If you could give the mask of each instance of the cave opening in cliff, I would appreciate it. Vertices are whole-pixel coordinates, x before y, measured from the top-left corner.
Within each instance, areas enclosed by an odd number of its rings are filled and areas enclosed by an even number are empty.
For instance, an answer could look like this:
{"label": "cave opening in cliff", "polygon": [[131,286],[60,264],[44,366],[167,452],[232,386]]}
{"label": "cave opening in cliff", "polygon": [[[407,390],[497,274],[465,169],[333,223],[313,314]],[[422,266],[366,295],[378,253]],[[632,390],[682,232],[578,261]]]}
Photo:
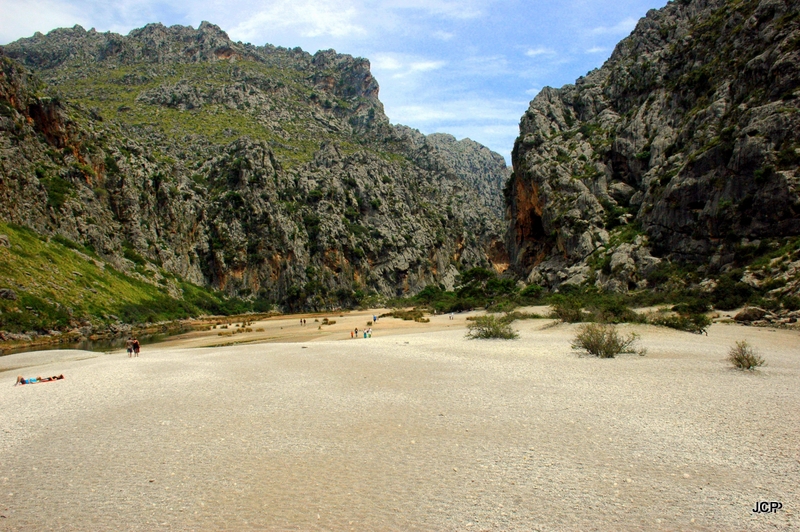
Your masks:
{"label": "cave opening in cliff", "polygon": [[535,241],[543,241],[546,235],[543,224],[542,217],[536,213],[532,212],[530,218],[529,228],[528,233],[530,238]]}

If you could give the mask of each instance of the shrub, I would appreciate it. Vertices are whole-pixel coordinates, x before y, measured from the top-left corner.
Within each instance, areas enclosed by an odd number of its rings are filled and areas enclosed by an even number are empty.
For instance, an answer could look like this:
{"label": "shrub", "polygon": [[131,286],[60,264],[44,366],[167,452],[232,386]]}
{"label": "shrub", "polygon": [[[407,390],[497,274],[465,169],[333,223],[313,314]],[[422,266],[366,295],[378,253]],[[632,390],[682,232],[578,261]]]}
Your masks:
{"label": "shrub", "polygon": [[475,320],[468,324],[469,331],[466,336],[472,339],[489,339],[493,338],[506,339],[517,339],[518,333],[510,327],[510,324],[505,320],[492,315],[475,317]]}
{"label": "shrub", "polygon": [[516,320],[537,319],[542,319],[546,317],[535,313],[522,312],[518,311],[514,311],[506,314],[502,319],[508,323]]}
{"label": "shrub", "polygon": [[513,294],[517,291],[516,280],[509,278],[498,278],[494,277],[486,281],[485,286],[485,291],[488,296],[493,297],[504,295],[508,296]]}
{"label": "shrub", "polygon": [[542,293],[544,289],[540,286],[536,284],[531,284],[522,289],[519,295],[525,298],[535,299],[539,297]]}
{"label": "shrub", "polygon": [[699,314],[707,312],[712,309],[708,302],[697,299],[690,299],[685,302],[680,303],[672,307],[672,310],[677,313],[683,315]]}
{"label": "shrub", "polygon": [[676,316],[657,316],[649,320],[651,324],[699,334],[707,334],[706,329],[710,326],[712,322],[710,318],[704,314],[680,314]]}
{"label": "shrub", "polygon": [[67,248],[80,251],[84,251],[84,247],[80,244],[76,243],[69,239],[60,235],[56,235],[52,237],[52,240],[62,245]]}
{"label": "shrub", "polygon": [[604,323],[637,323],[643,321],[643,317],[632,310],[619,298],[612,297],[600,298],[592,307],[596,321]]}
{"label": "shrub", "polygon": [[673,268],[670,264],[665,261],[654,268],[645,276],[649,287],[655,288],[667,283],[670,279]]}
{"label": "shrub", "polygon": [[612,358],[621,353],[630,353],[637,352],[633,349],[633,345],[639,336],[634,333],[626,337],[621,336],[617,331],[615,325],[599,324],[591,323],[582,326],[571,345],[574,350],[583,350],[592,355],[601,358]]}
{"label": "shrub", "polygon": [[568,323],[572,323],[584,321],[587,317],[583,311],[581,302],[577,298],[571,297],[562,297],[553,298],[552,307],[552,317]]}
{"label": "shrub", "polygon": [[508,313],[514,310],[518,305],[517,303],[511,300],[507,299],[499,299],[501,300],[492,303],[487,307],[487,311],[495,313],[500,312]]}
{"label": "shrub", "polygon": [[711,293],[710,298],[715,307],[722,310],[732,310],[744,305],[753,294],[753,288],[737,279],[741,276],[741,271],[734,271],[720,278],[717,285]]}
{"label": "shrub", "polygon": [[764,360],[746,340],[741,341],[737,341],[735,346],[730,348],[728,355],[728,359],[733,365],[736,368],[744,370],[752,370],[765,364]]}
{"label": "shrub", "polygon": [[42,176],[39,180],[45,189],[47,196],[47,204],[57,210],[60,210],[67,198],[74,189],[74,185],[70,182],[58,176]]}
{"label": "shrub", "polygon": [[800,297],[794,296],[790,296],[783,298],[782,303],[783,307],[787,310],[791,311],[800,310]]}
{"label": "shrub", "polygon": [[444,290],[438,286],[434,285],[428,285],[420,291],[414,298],[421,303],[427,304],[431,304],[441,297],[444,292]]}
{"label": "shrub", "polygon": [[395,310],[390,313],[386,313],[381,315],[380,317],[392,317],[400,319],[407,321],[425,322],[423,317],[424,315],[423,311],[415,308],[411,310]]}

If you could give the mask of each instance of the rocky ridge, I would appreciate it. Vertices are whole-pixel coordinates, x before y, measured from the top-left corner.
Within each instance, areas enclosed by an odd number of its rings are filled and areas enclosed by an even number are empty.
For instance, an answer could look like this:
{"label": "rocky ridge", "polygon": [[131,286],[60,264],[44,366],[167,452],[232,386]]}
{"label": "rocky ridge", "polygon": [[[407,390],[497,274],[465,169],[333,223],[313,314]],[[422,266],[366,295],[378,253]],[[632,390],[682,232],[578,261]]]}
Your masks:
{"label": "rocky ridge", "polygon": [[352,304],[368,293],[390,295],[414,293],[431,282],[451,288],[460,268],[506,266],[497,201],[505,170],[502,158],[476,143],[440,136],[425,137],[415,130],[390,124],[378,97],[379,88],[365,60],[325,50],[312,55],[301,50],[233,43],[220,28],[204,22],[198,29],[152,24],[124,36],[73,27],[7,44],[0,54],[4,72],[0,84],[0,216],[5,220],[85,245],[126,273],[146,266],[148,281],[166,286],[175,297],[181,297],[179,279],[219,289],[231,295],[278,302],[288,308],[323,308]]}
{"label": "rocky ridge", "polygon": [[555,289],[564,285],[593,286],[616,291],[658,287],[668,280],[663,273],[678,265],[688,274],[671,278],[669,282],[712,290],[723,275],[733,275],[736,282],[756,287],[771,283],[775,297],[795,297],[800,291],[798,246],[789,245],[784,254],[771,260],[786,265],[780,269],[747,269],[754,258],[777,250],[800,235],[800,112],[800,4],[787,0],[680,0],[647,14],[601,68],[560,89],[544,88],[523,115],[513,154],[514,174],[505,191],[511,221],[506,240],[513,270],[528,281]]}

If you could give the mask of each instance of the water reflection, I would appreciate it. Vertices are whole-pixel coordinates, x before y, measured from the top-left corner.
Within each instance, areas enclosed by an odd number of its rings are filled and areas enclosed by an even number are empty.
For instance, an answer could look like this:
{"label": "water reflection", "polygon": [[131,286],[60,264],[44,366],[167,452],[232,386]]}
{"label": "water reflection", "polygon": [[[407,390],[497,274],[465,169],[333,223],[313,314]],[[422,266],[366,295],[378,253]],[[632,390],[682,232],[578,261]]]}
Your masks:
{"label": "water reflection", "polygon": [[[106,353],[125,348],[128,336],[122,336],[109,339],[93,340],[86,339],[78,342],[53,344],[37,346],[31,346],[16,348],[5,348],[0,350],[0,356],[29,352],[65,349],[74,349]],[[137,336],[141,346],[151,345],[162,341],[173,336],[187,332],[192,329],[175,331],[171,334],[163,333]]]}

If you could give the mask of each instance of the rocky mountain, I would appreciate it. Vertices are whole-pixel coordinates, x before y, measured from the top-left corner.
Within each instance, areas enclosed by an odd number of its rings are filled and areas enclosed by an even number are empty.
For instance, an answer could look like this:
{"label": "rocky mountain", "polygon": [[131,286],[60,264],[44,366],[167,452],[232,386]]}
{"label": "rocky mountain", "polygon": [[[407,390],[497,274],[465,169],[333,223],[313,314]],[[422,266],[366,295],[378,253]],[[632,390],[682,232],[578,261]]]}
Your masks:
{"label": "rocky mountain", "polygon": [[[511,221],[506,241],[513,269],[526,280],[553,288],[565,285],[594,286],[617,291],[657,286],[672,277],[671,282],[714,287],[724,275],[755,288],[765,284],[764,267],[771,265],[772,295],[796,295],[800,289],[798,239],[800,232],[800,89],[800,3],[792,0],[679,0],[647,13],[629,37],[620,42],[605,65],[561,89],[543,88],[522,118],[513,154],[513,177],[505,191]],[[762,257],[761,269],[748,267]]]}
{"label": "rocky mountain", "polygon": [[180,298],[182,280],[237,296],[277,302],[288,308],[324,308],[352,304],[367,294],[412,294],[431,283],[451,287],[460,269],[478,266],[503,268],[507,265],[498,203],[506,170],[502,158],[476,143],[443,135],[425,136],[409,128],[388,123],[367,60],[324,50],[313,55],[299,50],[232,42],[220,28],[205,22],[198,28],[152,24],[124,36],[79,28],[60,29],[9,44],[0,51],[0,219],[78,243],[126,273],[146,269],[146,279]]}
{"label": "rocky mountain", "polygon": [[479,191],[482,202],[496,213],[501,220],[504,216],[505,208],[502,193],[497,193],[502,190],[510,176],[510,172],[502,156],[480,144],[469,139],[458,141],[452,135],[441,133],[427,135],[425,140],[436,154],[443,158],[446,164],[453,169],[460,178]]}

